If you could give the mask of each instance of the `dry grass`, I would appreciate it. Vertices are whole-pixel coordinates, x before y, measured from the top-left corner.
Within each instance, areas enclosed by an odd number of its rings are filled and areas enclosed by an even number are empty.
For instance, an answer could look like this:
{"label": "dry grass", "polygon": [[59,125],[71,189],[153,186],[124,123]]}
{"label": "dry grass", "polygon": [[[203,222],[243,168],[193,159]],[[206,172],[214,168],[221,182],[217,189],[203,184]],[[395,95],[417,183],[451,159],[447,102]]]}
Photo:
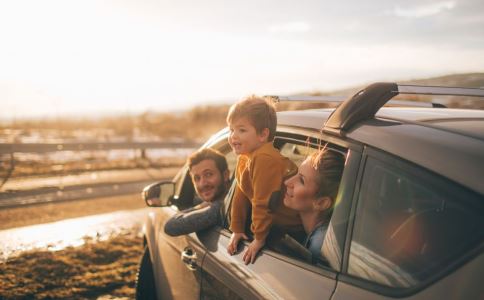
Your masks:
{"label": "dry grass", "polygon": [[121,297],[130,299],[134,298],[134,291],[137,268],[143,251],[142,238],[134,234],[127,234],[114,237],[106,241],[87,240],[85,246],[77,248],[68,248],[64,250],[55,252],[47,251],[40,251],[28,252],[0,264],[0,299],[96,299],[100,297],[109,298]]}
{"label": "dry grass", "polygon": [[[134,299],[134,289],[137,269],[143,250],[142,239],[134,228],[132,233],[115,236],[106,241],[87,239],[84,246],[75,248],[71,247],[57,252],[47,251],[31,251],[12,258],[0,264],[0,299],[95,299],[99,298],[108,299],[118,298],[127,299]],[[120,210],[138,209],[146,206],[138,194],[85,200],[53,204],[47,204],[17,208],[0,210],[1,229],[32,225],[95,214],[105,213]]]}

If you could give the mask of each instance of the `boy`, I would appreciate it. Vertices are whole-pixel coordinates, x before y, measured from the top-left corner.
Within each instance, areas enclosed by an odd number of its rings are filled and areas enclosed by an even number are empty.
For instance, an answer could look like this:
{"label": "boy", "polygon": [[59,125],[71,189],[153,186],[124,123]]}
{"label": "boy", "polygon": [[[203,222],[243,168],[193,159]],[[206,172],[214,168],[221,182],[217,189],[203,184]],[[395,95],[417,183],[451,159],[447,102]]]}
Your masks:
{"label": "boy", "polygon": [[245,234],[245,225],[249,211],[252,209],[251,215],[252,219],[251,230],[254,235],[254,239],[250,244],[243,256],[244,263],[254,263],[257,254],[264,245],[270,229],[273,224],[286,228],[295,228],[300,226],[301,222],[297,213],[284,206],[280,206],[276,211],[269,211],[269,200],[272,193],[280,190],[284,175],[296,170],[296,166],[288,159],[282,156],[272,144],[276,130],[277,120],[275,109],[271,101],[253,95],[231,106],[226,120],[230,129],[229,142],[235,154],[239,155],[236,170],[236,179],[237,183],[234,195],[231,211],[231,223],[230,228],[233,232],[227,249],[228,253],[232,255],[236,252],[239,241],[248,238]]}

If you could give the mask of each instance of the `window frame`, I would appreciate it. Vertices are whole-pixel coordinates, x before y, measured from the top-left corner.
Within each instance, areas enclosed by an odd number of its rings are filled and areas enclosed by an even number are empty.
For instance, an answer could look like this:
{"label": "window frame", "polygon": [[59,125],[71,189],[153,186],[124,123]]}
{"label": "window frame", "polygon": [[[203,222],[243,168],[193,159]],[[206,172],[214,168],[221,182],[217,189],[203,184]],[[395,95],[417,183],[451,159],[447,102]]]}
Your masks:
{"label": "window frame", "polygon": [[479,242],[468,249],[458,257],[451,263],[443,267],[436,273],[412,287],[390,287],[352,275],[348,273],[350,248],[356,219],[357,208],[368,158],[374,159],[391,166],[400,169],[408,175],[418,172],[420,177],[426,177],[434,185],[436,184],[442,186],[444,181],[447,190],[458,190],[475,195],[476,200],[482,196],[471,190],[459,184],[409,161],[403,159],[399,157],[375,148],[365,146],[364,148],[357,179],[355,191],[353,195],[350,216],[350,223],[348,227],[343,259],[343,263],[342,272],[337,279],[346,283],[384,296],[395,297],[405,297],[413,295],[423,290],[432,284],[451,273],[476,257],[484,250],[484,241]]}
{"label": "window frame", "polygon": [[[344,193],[348,203],[347,207],[339,208],[341,216],[345,217],[346,221],[343,225],[343,232],[347,233],[347,228],[351,221],[349,218],[353,195],[356,187],[356,181],[359,169],[359,165],[361,158],[362,146],[354,142],[335,138],[334,136],[328,136],[317,131],[298,128],[284,127],[277,131],[274,140],[277,147],[279,141],[283,141],[303,145],[308,143],[313,146],[320,145],[326,143],[330,144],[332,149],[344,154],[347,158],[347,164],[349,155],[352,161],[344,169],[342,181],[346,180],[345,190],[340,190],[339,195]],[[338,269],[334,269],[328,266],[318,266],[272,250],[265,248],[261,250],[264,254],[269,255],[282,261],[293,264],[305,269],[325,276],[334,279],[336,279],[341,270],[341,263]],[[231,232],[228,228],[228,216],[232,202],[232,196],[229,192],[225,199],[225,213],[223,223],[224,227],[220,227],[220,232],[230,238]],[[341,255],[343,258],[346,242],[346,236],[342,236]],[[231,181],[231,187],[235,185],[235,181]],[[213,144],[221,144],[220,140]],[[250,242],[244,241],[247,246]]]}

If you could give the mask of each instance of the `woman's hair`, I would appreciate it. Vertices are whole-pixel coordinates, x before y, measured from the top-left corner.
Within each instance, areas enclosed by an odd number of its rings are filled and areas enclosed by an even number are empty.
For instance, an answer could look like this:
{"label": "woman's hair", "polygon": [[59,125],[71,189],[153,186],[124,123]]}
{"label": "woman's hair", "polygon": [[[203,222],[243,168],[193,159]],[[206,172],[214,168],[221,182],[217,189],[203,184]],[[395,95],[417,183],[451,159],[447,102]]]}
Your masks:
{"label": "woman's hair", "polygon": [[309,157],[311,165],[317,172],[316,182],[319,188],[316,194],[317,197],[323,197],[328,196],[335,202],[345,163],[345,156],[338,152],[324,148],[319,151],[314,153]]}

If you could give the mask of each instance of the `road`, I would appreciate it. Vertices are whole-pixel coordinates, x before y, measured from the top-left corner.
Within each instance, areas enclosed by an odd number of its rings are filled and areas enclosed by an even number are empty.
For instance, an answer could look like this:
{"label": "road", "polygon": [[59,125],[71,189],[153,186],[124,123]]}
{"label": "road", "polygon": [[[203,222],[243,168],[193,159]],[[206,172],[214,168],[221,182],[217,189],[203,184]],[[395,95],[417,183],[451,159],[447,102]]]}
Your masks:
{"label": "road", "polygon": [[[120,171],[107,171],[59,177],[35,178],[28,178],[13,180],[8,183],[8,191],[0,192],[0,212],[5,214],[3,222],[8,222],[6,217],[14,218],[37,217],[40,222],[45,222],[45,217],[50,217],[58,212],[63,220],[55,219],[60,221],[0,230],[1,247],[0,252],[0,261],[5,261],[10,257],[26,251],[36,249],[59,250],[69,246],[80,246],[88,239],[104,240],[113,235],[122,234],[126,232],[139,232],[149,208],[131,209],[135,207],[144,207],[139,195],[144,186],[158,180],[172,178],[179,167],[160,170],[143,169]],[[98,213],[107,209],[112,212],[106,213]],[[38,223],[30,221],[26,224],[33,224]],[[128,209],[122,211],[123,205]],[[134,200],[137,204],[132,206]],[[69,216],[66,220],[63,216]]]}
{"label": "road", "polygon": [[154,169],[137,169],[88,172],[73,175],[11,179],[4,185],[0,194],[0,209],[15,207],[26,205],[48,203],[82,199],[94,198],[107,196],[122,195],[141,192],[143,187],[155,181],[172,178],[179,169],[179,167],[170,167],[172,168]]}
{"label": "road", "polygon": [[0,230],[1,249],[0,252],[0,262],[6,260],[10,257],[33,249],[57,251],[70,246],[80,246],[84,244],[87,239],[105,240],[114,235],[126,233],[140,232],[144,219],[151,208],[144,208],[135,210],[126,210],[69,219],[43,224],[21,227],[5,230]]}

